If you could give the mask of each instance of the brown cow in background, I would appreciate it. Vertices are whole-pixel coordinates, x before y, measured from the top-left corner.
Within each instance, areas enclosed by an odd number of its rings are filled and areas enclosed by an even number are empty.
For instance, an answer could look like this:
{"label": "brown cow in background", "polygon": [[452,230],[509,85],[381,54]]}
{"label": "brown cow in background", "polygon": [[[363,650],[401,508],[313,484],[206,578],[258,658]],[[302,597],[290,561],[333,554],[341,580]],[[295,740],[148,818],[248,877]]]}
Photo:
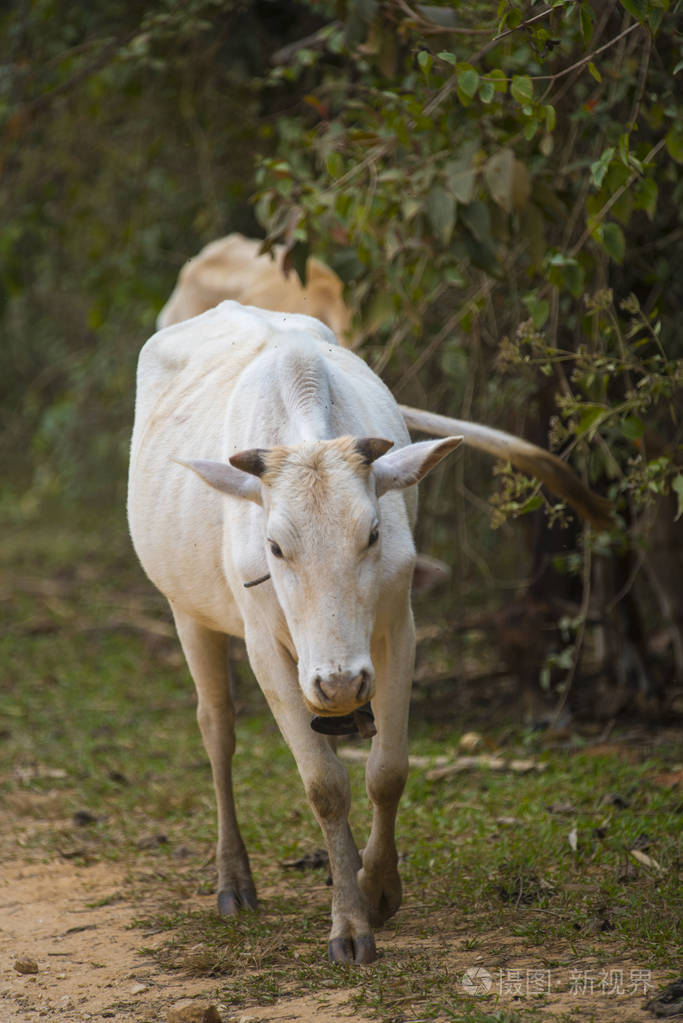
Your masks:
{"label": "brown cow in background", "polygon": [[326,265],[311,256],[307,263],[307,281],[304,287],[295,271],[285,272],[285,246],[275,245],[271,253],[260,254],[262,242],[235,233],[207,244],[195,257],[187,261],[180,271],[176,287],[157,318],[158,329],[196,316],[229,298],[242,304],[285,313],[301,313],[317,318],[330,327],[342,345],[346,344],[351,322],[351,315],[343,299],[343,285],[338,276]]}

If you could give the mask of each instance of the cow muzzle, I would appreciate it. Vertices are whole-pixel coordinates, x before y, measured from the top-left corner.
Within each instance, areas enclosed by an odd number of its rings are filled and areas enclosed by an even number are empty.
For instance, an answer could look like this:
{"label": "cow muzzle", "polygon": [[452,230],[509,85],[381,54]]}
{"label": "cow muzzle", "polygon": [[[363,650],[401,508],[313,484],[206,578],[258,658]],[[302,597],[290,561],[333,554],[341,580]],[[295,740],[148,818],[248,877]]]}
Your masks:
{"label": "cow muzzle", "polygon": [[310,691],[313,698],[310,702],[313,711],[320,714],[333,716],[347,714],[368,702],[374,694],[374,671],[369,663],[362,663],[348,668],[320,669],[314,671]]}

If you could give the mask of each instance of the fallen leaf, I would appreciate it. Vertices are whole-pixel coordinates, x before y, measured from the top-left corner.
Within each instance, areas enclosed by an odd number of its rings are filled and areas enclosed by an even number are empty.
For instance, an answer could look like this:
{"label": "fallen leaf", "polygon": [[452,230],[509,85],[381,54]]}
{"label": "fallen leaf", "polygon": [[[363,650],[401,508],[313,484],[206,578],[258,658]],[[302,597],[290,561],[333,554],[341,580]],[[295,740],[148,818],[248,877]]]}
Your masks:
{"label": "fallen leaf", "polygon": [[663,872],[664,868],[653,858],[644,853],[638,849],[631,849],[630,854],[634,859],[642,865],[649,868],[654,869],[659,872]]}

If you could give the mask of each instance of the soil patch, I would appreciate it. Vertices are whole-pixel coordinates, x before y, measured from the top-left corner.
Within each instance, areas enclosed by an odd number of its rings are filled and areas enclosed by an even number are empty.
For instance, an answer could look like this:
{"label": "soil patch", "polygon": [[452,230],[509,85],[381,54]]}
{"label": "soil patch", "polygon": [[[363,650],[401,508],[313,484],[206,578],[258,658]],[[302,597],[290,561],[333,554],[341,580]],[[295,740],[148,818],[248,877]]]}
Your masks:
{"label": "soil patch", "polygon": [[[317,997],[291,998],[279,1004],[236,1011],[220,1003],[220,979],[194,978],[161,970],[143,950],[153,948],[156,938],[148,938],[132,923],[143,907],[124,898],[125,873],[118,864],[98,863],[86,867],[59,861],[46,864],[3,863],[0,885],[0,1022],[5,1023],[30,1023],[42,1017],[66,1023],[80,1023],[85,1020],[114,1019],[120,1023],[166,1020],[169,1007],[183,998],[196,998],[216,1005],[223,1021],[234,1023],[260,1020],[333,1023],[349,1018],[350,1009],[342,1007],[344,992],[323,992]],[[37,973],[19,973],[14,966],[22,960],[36,963]]]}
{"label": "soil patch", "polygon": [[[1,1023],[30,1023],[43,1017],[66,1023],[103,1019],[141,1023],[166,1019],[170,1005],[187,997],[216,1005],[224,1023],[249,1023],[253,1021],[290,1021],[332,1023],[352,1017],[360,1023],[369,1018],[357,1014],[346,1003],[349,992],[337,989],[238,1010],[220,1002],[227,978],[198,978],[162,969],[148,953],[169,934],[149,937],[132,923],[147,907],[126,895],[127,881],[122,865],[101,862],[88,866],[60,861],[34,864],[4,863],[0,888],[0,961],[2,965],[0,1012]],[[419,907],[409,901],[399,933],[378,937],[387,959],[411,956],[419,963],[432,956],[452,975],[454,988],[481,1001],[481,1009],[494,1012],[497,1007],[542,1012],[542,1019],[575,1018],[604,1023],[644,1023],[653,1019],[643,1003],[670,979],[661,971],[650,971],[634,958],[624,962],[623,955],[613,963],[586,957],[573,957],[558,947],[555,967],[546,970],[521,939],[510,937],[503,928],[478,937],[475,951],[466,950],[466,932],[453,926],[452,912],[433,915],[431,937],[418,935]],[[410,1005],[388,1005],[386,1010],[411,1020]],[[16,968],[22,961],[35,963],[38,972],[20,973]],[[159,898],[160,891],[148,890],[150,906]],[[543,961],[554,951],[544,948]]]}

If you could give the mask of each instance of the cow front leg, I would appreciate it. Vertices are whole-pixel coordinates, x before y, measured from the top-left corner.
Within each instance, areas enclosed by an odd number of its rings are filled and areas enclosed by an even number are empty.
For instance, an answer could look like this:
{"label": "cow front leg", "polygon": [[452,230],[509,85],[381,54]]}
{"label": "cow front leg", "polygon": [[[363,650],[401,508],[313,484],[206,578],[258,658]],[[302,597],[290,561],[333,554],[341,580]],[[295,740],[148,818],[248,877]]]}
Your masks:
{"label": "cow front leg", "polygon": [[370,920],[373,927],[379,926],[397,911],[402,902],[402,888],[398,865],[398,854],[395,841],[395,824],[398,807],[408,773],[408,720],[415,647],[412,613],[408,610],[400,628],[394,628],[391,634],[373,646],[373,661],[376,669],[377,685],[373,706],[377,733],[373,739],[366,770],[366,789],[373,806],[373,816],[371,832],[363,853],[359,882],[368,904]]}
{"label": "cow front leg", "polygon": [[235,747],[235,718],[228,657],[229,643],[227,636],[208,629],[177,608],[173,608],[178,635],[197,691],[197,717],[205,748],[210,761],[217,802],[218,837],[216,855],[218,878],[218,908],[220,915],[233,915],[242,909],[255,910],[259,906],[246,850],[238,827],[233,795],[231,765]]}
{"label": "cow front leg", "polygon": [[336,963],[372,963],[376,958],[376,947],[370,924],[367,902],[359,887],[358,877],[361,861],[348,821],[350,802],[350,786],[347,772],[325,737],[313,731],[310,726],[311,716],[303,704],[296,668],[291,658],[279,644],[261,634],[251,643],[247,632],[249,659],[283,736],[295,759],[309,802],[322,831],[328,852],[332,885],[331,928],[328,945],[329,959]]}

